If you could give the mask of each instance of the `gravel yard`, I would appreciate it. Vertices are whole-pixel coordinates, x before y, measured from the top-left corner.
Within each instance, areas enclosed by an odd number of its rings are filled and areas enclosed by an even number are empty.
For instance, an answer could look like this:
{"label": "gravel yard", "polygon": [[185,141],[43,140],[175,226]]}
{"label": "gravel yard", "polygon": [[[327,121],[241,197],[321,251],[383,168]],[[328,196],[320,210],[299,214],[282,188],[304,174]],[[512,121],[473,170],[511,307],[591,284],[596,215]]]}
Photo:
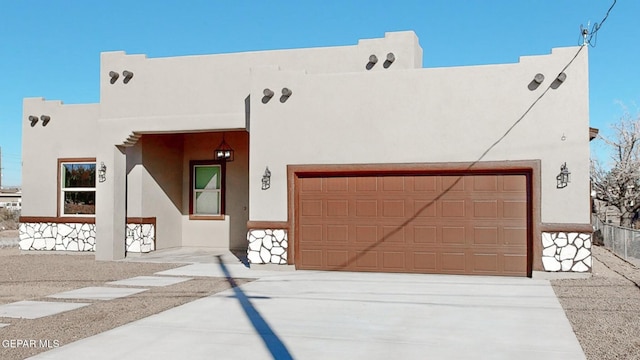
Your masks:
{"label": "gravel yard", "polygon": [[[0,323],[10,324],[0,330],[0,360],[22,359],[50,349],[46,347],[15,347],[15,340],[46,340],[52,346],[62,346],[69,343],[154,314],[229,288],[229,284],[225,278],[197,278],[177,284],[161,287],[151,287],[147,291],[123,298],[110,300],[64,300],[47,298],[46,296],[65,291],[91,286],[102,286],[107,282],[143,275],[151,275],[157,272],[186,265],[180,264],[130,262],[95,262],[93,254],[63,254],[21,253],[16,247],[0,248],[0,305],[23,300],[78,302],[92,304],[85,307],[55,315],[34,319],[0,318]],[[0,238],[0,243],[9,243],[8,237],[4,233]],[[144,341],[143,336],[131,341]],[[235,280],[240,285],[247,280]]]}
{"label": "gravel yard", "polygon": [[[602,247],[593,247],[594,261],[593,276],[586,279],[567,279],[550,281],[588,359],[640,359],[640,269],[626,262]],[[11,324],[0,329],[0,340],[46,340],[57,342],[60,346],[229,288],[228,282],[221,278],[196,278],[192,280],[170,286],[151,288],[147,291],[124,298],[105,301],[61,300],[55,301],[92,302],[90,306],[33,320],[0,317],[0,323]],[[0,274],[0,305],[22,300],[52,301],[47,295],[88,286],[101,286],[110,281],[119,280],[141,275],[151,275],[156,272],[185,265],[176,264],[141,262],[96,262],[92,254],[63,254],[21,253],[15,246],[15,232],[0,232],[0,261],[3,270]],[[0,346],[0,359],[22,359],[49,349],[39,347],[15,348]],[[248,280],[238,280],[239,285]]]}
{"label": "gravel yard", "polygon": [[595,258],[592,277],[587,279],[575,279],[553,280],[552,285],[565,312],[588,359],[598,360],[613,359],[640,359],[640,269],[621,259],[609,251],[601,247],[592,247],[593,253]]}

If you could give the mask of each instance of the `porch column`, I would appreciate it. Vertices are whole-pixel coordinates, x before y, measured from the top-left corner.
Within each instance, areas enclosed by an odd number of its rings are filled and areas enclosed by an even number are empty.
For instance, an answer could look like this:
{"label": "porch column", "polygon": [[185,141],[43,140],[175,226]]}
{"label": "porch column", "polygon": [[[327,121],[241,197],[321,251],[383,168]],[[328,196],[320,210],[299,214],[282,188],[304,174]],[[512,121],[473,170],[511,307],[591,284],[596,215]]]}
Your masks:
{"label": "porch column", "polygon": [[96,206],[96,251],[95,256],[96,260],[119,260],[125,257],[126,199],[126,154],[124,150],[117,146],[111,145],[108,150],[100,153],[101,156],[97,158],[97,168],[103,161],[106,167],[106,181],[97,183]]}

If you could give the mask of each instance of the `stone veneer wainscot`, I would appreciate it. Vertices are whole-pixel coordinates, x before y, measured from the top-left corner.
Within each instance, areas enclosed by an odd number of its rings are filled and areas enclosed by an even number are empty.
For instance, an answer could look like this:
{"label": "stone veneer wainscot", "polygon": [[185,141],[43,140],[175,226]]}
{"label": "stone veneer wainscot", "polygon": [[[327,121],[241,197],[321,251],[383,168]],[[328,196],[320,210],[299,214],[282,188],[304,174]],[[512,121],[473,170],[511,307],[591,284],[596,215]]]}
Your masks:
{"label": "stone veneer wainscot", "polygon": [[[38,223],[21,223],[19,227],[19,234],[20,238],[19,245],[20,250],[43,251],[77,251],[90,252],[95,251],[96,242],[95,241],[95,224],[87,223],[67,223],[42,222]],[[127,225],[126,238],[126,251],[134,253],[146,253],[155,250],[155,224],[148,224],[131,223]]]}
{"label": "stone veneer wainscot", "polygon": [[587,272],[591,271],[592,263],[591,248],[592,244],[591,239],[591,234],[572,232],[542,232],[542,243],[543,247],[542,256],[542,261],[545,271],[556,272]]}
{"label": "stone veneer wainscot", "polygon": [[248,231],[247,236],[249,243],[247,254],[249,262],[255,264],[287,264],[287,258],[288,238],[286,230],[282,229],[255,229]]}

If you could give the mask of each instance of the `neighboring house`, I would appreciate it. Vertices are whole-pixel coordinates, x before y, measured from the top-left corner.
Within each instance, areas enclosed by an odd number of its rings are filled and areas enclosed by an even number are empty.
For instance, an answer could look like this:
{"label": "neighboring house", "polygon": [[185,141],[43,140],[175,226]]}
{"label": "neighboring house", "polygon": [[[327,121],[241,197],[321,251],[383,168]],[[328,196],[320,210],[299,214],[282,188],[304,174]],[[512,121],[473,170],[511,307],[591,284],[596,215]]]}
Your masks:
{"label": "neighboring house", "polygon": [[13,211],[17,211],[21,210],[21,203],[22,201],[21,197],[22,193],[18,190],[6,190],[2,189],[0,192],[0,209],[5,209]]}
{"label": "neighboring house", "polygon": [[[69,105],[37,98],[24,99],[23,148],[23,208],[20,231],[22,249],[95,251],[97,260],[121,259],[128,253],[176,247],[209,247],[246,251],[251,263],[293,264],[300,269],[315,269],[531,276],[533,270],[586,272],[592,269],[589,180],[588,60],[586,47],[576,56],[578,47],[555,49],[548,55],[522,57],[518,63],[444,68],[422,68],[422,51],[414,32],[397,32],[349,46],[162,58],[113,52],[101,54],[99,104]],[[562,164],[571,175],[571,183],[560,183]]]}

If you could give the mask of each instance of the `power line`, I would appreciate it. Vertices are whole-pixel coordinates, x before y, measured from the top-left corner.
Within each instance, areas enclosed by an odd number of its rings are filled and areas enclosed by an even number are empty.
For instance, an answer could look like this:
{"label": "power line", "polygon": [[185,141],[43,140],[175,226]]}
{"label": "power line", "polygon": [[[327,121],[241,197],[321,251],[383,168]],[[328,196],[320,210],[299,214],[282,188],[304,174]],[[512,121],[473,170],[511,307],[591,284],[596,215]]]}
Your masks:
{"label": "power line", "polygon": [[[541,93],[523,113],[506,131],[502,136],[498,138],[495,142],[484,151],[481,156],[470,165],[469,168],[473,167],[477,163],[479,162],[496,146],[513,130],[538,103],[549,91],[552,88],[553,82]],[[617,0],[614,0],[603,19],[599,23],[595,23],[591,33],[585,42],[580,46],[575,54],[567,64],[562,69],[558,74],[564,73],[575,60],[586,45],[587,44],[591,45],[591,38],[601,29],[602,25],[607,19],[610,13],[616,4]]]}
{"label": "power line", "polygon": [[588,27],[583,29],[581,26],[581,31],[584,37],[583,45],[588,44],[593,47],[595,47],[597,42],[597,34],[600,29],[604,23],[608,18],[609,15],[616,4],[618,0],[614,0],[602,20],[598,23],[597,21],[594,25],[589,33]]}

